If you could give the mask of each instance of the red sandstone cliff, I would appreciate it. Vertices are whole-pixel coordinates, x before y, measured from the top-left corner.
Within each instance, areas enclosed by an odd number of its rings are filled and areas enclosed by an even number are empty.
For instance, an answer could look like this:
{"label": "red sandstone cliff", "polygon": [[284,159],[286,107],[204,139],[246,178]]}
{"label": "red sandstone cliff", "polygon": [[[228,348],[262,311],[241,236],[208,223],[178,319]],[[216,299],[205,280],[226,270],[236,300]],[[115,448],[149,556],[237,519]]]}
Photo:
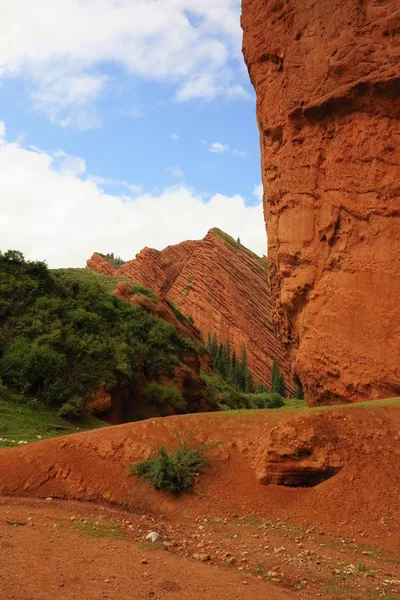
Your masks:
{"label": "red sandstone cliff", "polygon": [[[282,345],[275,336],[272,318],[272,308],[266,261],[253,253],[219,230],[215,229],[209,231],[203,240],[186,242],[168,247],[161,251],[147,248],[143,249],[134,260],[128,262],[112,274],[142,283],[152,289],[163,298],[171,300],[182,313],[193,318],[195,326],[201,331],[204,338],[215,332],[219,341],[229,340],[239,356],[245,343],[249,366],[257,380],[270,385],[271,368],[273,360],[277,361],[285,375],[288,390],[293,392],[293,384],[289,365]],[[106,268],[97,254],[86,263],[88,267],[104,272]]]}
{"label": "red sandstone cliff", "polygon": [[400,80],[400,8],[398,0],[242,0],[242,25],[244,32],[244,55],[257,96],[257,111],[262,157],[262,176],[265,193],[264,202],[269,248],[269,261],[275,320],[282,339],[291,350],[295,368],[302,382],[309,402],[318,404],[341,400],[347,401],[400,395]]}

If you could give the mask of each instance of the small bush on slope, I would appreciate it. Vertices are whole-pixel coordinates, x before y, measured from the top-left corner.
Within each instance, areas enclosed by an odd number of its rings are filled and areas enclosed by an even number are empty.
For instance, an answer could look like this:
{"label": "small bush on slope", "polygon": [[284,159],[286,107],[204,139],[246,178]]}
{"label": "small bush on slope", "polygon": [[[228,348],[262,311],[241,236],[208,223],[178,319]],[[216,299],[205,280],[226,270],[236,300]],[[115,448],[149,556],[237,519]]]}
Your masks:
{"label": "small bush on slope", "polygon": [[194,448],[190,448],[187,442],[183,442],[176,450],[170,453],[166,450],[164,446],[160,446],[154,456],[135,465],[129,468],[130,473],[137,476],[141,479],[149,481],[156,490],[163,490],[178,495],[183,492],[187,492],[192,490],[196,475],[200,472],[207,462],[207,460],[204,456],[208,446],[201,446]]}

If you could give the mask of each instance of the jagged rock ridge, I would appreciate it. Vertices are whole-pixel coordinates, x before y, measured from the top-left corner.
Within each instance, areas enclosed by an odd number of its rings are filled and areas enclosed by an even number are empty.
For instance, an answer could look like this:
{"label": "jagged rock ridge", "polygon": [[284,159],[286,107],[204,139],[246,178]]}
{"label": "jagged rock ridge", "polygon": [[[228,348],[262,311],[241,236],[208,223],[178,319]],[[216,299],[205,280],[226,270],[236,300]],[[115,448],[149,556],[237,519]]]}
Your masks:
{"label": "jagged rock ridge", "polygon": [[257,381],[271,385],[271,368],[273,360],[277,361],[284,375],[288,390],[294,392],[289,364],[283,346],[276,338],[272,318],[272,308],[266,260],[257,256],[232,238],[218,229],[211,229],[203,240],[186,242],[168,247],[161,251],[145,247],[133,260],[126,263],[118,270],[113,269],[96,253],[87,262],[88,267],[104,273],[137,281],[151,288],[164,299],[172,301],[183,314],[193,318],[195,327],[201,331],[205,340],[215,332],[220,342],[229,338],[237,354],[241,354],[243,345],[246,346],[249,366]]}
{"label": "jagged rock ridge", "polygon": [[292,352],[294,368],[301,380],[309,402],[318,404],[400,395],[400,260],[400,97],[400,12],[397,0],[242,0],[242,25],[244,32],[244,55],[257,96],[257,117],[260,133],[265,210],[269,249],[268,253],[275,320],[281,339]]}

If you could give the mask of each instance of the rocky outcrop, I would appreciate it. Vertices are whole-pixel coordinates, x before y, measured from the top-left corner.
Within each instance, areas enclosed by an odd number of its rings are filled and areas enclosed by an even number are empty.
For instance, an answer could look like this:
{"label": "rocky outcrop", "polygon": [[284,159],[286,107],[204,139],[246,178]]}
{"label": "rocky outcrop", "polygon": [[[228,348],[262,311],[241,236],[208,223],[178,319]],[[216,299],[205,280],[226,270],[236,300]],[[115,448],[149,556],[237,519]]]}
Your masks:
{"label": "rocky outcrop", "polygon": [[339,430],[341,426],[334,415],[326,416],[322,414],[302,417],[276,426],[267,433],[266,440],[266,451],[259,475],[260,482],[264,484],[273,484],[291,487],[312,487],[333,476],[343,467],[347,460],[348,456],[347,446],[348,440],[343,441],[344,437]]}
{"label": "rocky outcrop", "polygon": [[[275,335],[267,264],[265,259],[259,257],[219,229],[211,229],[203,240],[186,242],[168,247],[161,251],[146,248],[139,253],[135,259],[126,263],[114,274],[119,277],[138,281],[155,291],[161,298],[157,310],[167,306],[169,315],[162,315],[167,321],[173,313],[164,301],[169,299],[194,324],[194,328],[202,333],[204,339],[216,333],[218,340],[224,342],[229,338],[233,348],[240,357],[244,344],[247,350],[248,364],[257,382],[271,383],[271,368],[273,360],[277,361],[284,375],[289,393],[294,391],[290,367],[284,348]],[[86,265],[94,269],[99,263],[93,256]],[[132,296],[131,302],[149,302],[141,296]],[[182,324],[175,318],[174,324],[179,328]],[[185,328],[190,323],[185,321]]]}
{"label": "rocky outcrop", "polygon": [[93,270],[105,275],[109,275],[114,276],[116,269],[110,264],[106,258],[97,253],[94,253],[91,258],[87,262],[87,267]]}
{"label": "rocky outcrop", "polygon": [[243,0],[244,55],[257,96],[257,116],[260,133],[265,216],[268,235],[270,278],[274,300],[273,315],[282,341],[291,350],[295,370],[303,385],[309,402],[316,404],[396,396],[400,395],[400,193],[400,10],[395,0]]}

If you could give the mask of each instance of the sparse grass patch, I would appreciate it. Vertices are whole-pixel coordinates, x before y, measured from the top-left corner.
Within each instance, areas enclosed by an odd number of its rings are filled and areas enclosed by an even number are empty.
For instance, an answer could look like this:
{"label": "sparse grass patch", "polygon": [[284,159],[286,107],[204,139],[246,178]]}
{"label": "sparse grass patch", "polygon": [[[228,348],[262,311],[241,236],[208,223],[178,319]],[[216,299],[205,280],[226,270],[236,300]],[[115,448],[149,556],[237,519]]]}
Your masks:
{"label": "sparse grass patch", "polygon": [[153,542],[154,543],[147,541],[141,541],[137,542],[138,545],[141,550],[146,550],[146,551],[150,550],[154,551],[155,550],[165,550],[165,548],[162,542],[161,541]]}
{"label": "sparse grass patch", "polygon": [[121,539],[123,536],[120,526],[115,524],[111,525],[98,523],[89,520],[74,522],[74,528],[90,536],[100,538]]}
{"label": "sparse grass patch", "polygon": [[248,525],[252,527],[256,527],[257,528],[261,526],[261,521],[259,518],[251,516],[247,516],[243,518],[243,524]]}
{"label": "sparse grass patch", "polygon": [[220,237],[230,244],[233,248],[237,250],[239,249],[241,245],[230,236],[218,228],[217,229],[216,227],[211,230],[215,233]]}

